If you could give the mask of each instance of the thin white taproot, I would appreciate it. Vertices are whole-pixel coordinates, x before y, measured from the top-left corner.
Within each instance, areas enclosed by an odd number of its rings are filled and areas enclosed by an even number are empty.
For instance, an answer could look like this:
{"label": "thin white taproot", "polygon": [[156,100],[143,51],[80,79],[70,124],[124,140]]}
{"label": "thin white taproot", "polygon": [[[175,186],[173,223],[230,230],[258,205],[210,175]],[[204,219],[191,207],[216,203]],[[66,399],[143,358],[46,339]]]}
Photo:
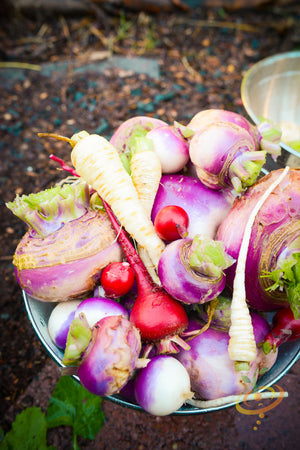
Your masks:
{"label": "thin white taproot", "polygon": [[251,212],[246,225],[237,263],[234,281],[231,308],[231,325],[229,331],[230,339],[228,348],[228,352],[231,360],[236,361],[250,362],[254,360],[256,356],[256,344],[254,336],[250,313],[246,301],[245,276],[245,270],[248,250],[252,228],[254,222],[257,214],[270,194],[280,183],[287,174],[289,167],[286,167],[274,182],[270,185],[259,199]]}

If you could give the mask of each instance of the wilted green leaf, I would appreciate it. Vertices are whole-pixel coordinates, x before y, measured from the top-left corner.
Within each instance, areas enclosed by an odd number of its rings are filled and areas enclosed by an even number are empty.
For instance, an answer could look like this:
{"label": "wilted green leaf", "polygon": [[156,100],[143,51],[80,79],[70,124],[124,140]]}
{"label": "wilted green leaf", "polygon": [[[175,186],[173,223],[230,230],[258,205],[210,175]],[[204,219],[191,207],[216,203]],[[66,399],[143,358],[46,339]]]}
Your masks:
{"label": "wilted green leaf", "polygon": [[264,367],[259,370],[259,375],[261,376],[267,372],[268,372],[269,368],[268,367]]}
{"label": "wilted green leaf", "polygon": [[242,382],[243,381],[246,383],[251,383],[251,380],[245,375],[241,375]]}

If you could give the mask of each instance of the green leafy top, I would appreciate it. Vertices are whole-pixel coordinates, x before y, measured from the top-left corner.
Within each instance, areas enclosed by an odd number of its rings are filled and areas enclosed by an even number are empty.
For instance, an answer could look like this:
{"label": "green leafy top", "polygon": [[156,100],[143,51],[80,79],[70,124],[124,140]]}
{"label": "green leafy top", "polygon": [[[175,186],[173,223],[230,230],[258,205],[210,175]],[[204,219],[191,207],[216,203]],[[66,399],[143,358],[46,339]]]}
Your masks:
{"label": "green leafy top", "polygon": [[89,207],[89,187],[85,182],[81,181],[70,184],[58,185],[40,192],[27,195],[17,196],[13,202],[6,203],[6,206],[18,217],[25,222],[28,226],[32,228],[42,237],[44,237],[59,229],[64,224],[80,217],[86,212]]}
{"label": "green leafy top", "polygon": [[277,266],[274,270],[270,272],[266,272],[262,277],[267,277],[274,282],[267,290],[272,291],[278,289],[285,290],[291,309],[293,312],[295,319],[300,319],[300,253],[298,249],[284,259],[278,261]]}
{"label": "green leafy top", "polygon": [[[131,174],[130,163],[132,155],[137,152],[149,150],[153,150],[153,142],[149,139],[146,136],[150,129],[145,128],[143,125],[137,124],[128,138],[126,142],[126,146],[129,150],[129,152],[119,154],[122,164],[130,176]],[[151,129],[153,127],[148,127]]]}
{"label": "green leafy top", "polygon": [[66,346],[62,362],[67,366],[76,366],[80,364],[82,355],[87,348],[92,338],[92,329],[90,328],[85,316],[82,312],[81,314],[72,321],[68,333]]}
{"label": "green leafy top", "polygon": [[225,251],[223,242],[201,237],[200,235],[196,235],[193,240],[190,251],[189,256],[189,265],[193,270],[206,276],[213,277],[219,277],[223,274],[223,270],[232,265],[234,261]]}

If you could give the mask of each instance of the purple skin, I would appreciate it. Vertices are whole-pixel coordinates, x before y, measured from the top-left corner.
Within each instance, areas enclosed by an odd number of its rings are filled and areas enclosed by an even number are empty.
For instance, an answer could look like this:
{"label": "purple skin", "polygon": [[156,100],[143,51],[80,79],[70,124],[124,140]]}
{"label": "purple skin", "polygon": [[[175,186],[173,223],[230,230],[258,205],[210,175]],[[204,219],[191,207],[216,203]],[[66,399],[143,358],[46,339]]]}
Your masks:
{"label": "purple skin", "polygon": [[79,314],[84,313],[86,319],[90,327],[92,327],[100,320],[105,317],[110,316],[114,316],[121,315],[128,319],[129,315],[128,311],[120,304],[116,301],[112,299],[92,297],[84,300],[79,304],[77,308],[75,313],[75,317],[79,317]]}
{"label": "purple skin", "polygon": [[[198,336],[189,341],[191,348],[189,351],[181,350],[176,356],[181,363],[185,366],[190,375],[192,389],[201,399],[211,400],[230,395],[239,395],[250,392],[253,388],[262,369],[264,372],[270,369],[276,360],[277,355],[273,354],[269,359],[264,356],[262,348],[258,348],[256,359],[250,365],[250,369],[237,371],[236,372],[234,362],[229,357],[228,353],[229,333],[210,328]],[[261,342],[261,338],[268,328],[267,322],[261,316],[251,314],[252,321],[256,343]],[[201,327],[201,322],[191,320],[187,331],[192,331]]]}
{"label": "purple skin", "polygon": [[[265,153],[256,150],[256,142],[253,136],[243,128],[229,123],[221,122],[219,123],[210,123],[206,125],[205,129],[199,131],[191,138],[189,150],[191,160],[196,167],[196,171],[199,178],[203,183],[212,189],[219,189],[235,187],[238,191],[246,186],[241,186],[238,189],[233,183],[234,177],[246,181],[249,176],[243,164],[249,157],[251,161],[261,160],[263,165],[265,158]],[[260,170],[258,169],[257,176]]]}
{"label": "purple skin", "polygon": [[173,126],[163,126],[154,129],[149,132],[146,137],[152,140],[153,144],[153,149],[159,158],[161,163],[162,173],[166,174],[169,173],[176,173],[183,169],[189,160],[189,149],[187,141],[178,133],[177,134]]}
{"label": "purple skin", "polygon": [[78,374],[81,384],[90,392],[96,395],[103,396],[112,395],[119,392],[122,387],[127,383],[133,373],[141,350],[141,341],[139,332],[132,323],[122,316],[109,316],[100,320],[92,329],[92,339],[82,360],[78,369]]}
{"label": "purple skin", "polygon": [[[210,109],[201,111],[195,115],[187,126],[187,128],[191,129],[196,132],[202,130],[206,127],[208,122],[228,122],[239,126],[255,136],[256,130],[254,126],[245,118],[239,114],[234,112],[225,110],[217,109]],[[255,148],[258,149],[258,144]]]}
{"label": "purple skin", "polygon": [[119,393],[122,398],[134,404],[136,404],[135,391],[135,382],[134,378],[130,378],[127,383],[121,388]]}
{"label": "purple skin", "polygon": [[67,223],[63,227],[43,239],[32,235],[30,231],[23,236],[16,250],[14,257],[15,271],[18,283],[26,293],[41,301],[58,302],[81,297],[92,291],[101,274],[101,270],[109,263],[122,260],[123,254],[120,246],[115,240],[115,234],[106,215],[100,212],[90,210],[79,218]]}
{"label": "purple skin", "polygon": [[[276,264],[281,255],[283,256],[300,234],[300,169],[290,169],[286,177],[267,199],[257,215],[253,226],[247,255],[245,284],[247,301],[254,310],[272,311],[289,306],[285,290],[265,290],[273,284],[269,278],[260,276],[266,271],[270,271],[276,268]],[[276,178],[282,170],[272,172],[247,190],[241,198],[236,200],[233,207],[218,229],[217,239],[224,241],[226,252],[237,260],[244,233],[245,227],[252,209],[267,188]],[[236,263],[226,270],[227,285],[232,289],[235,273]]]}
{"label": "purple skin", "polygon": [[66,300],[82,296],[91,291],[100,277],[101,271],[106,265],[112,262],[122,260],[122,255],[119,244],[115,243],[103,250],[98,254],[74,261],[69,263],[51,267],[43,267],[32,269],[25,269],[18,271],[15,267],[15,272],[18,283],[25,292],[37,300],[51,302],[66,301]]}
{"label": "purple skin", "polygon": [[[259,172],[249,166],[245,171],[244,161],[257,161],[263,164],[265,157],[264,153],[259,151],[261,138],[260,132],[249,121],[239,114],[230,111],[217,109],[202,110],[194,116],[187,127],[195,132],[190,141],[190,156],[200,180],[212,189],[219,189],[232,186],[240,193],[247,186],[253,184]],[[240,179],[240,181],[236,181],[236,177]]]}
{"label": "purple skin", "polygon": [[180,206],[185,210],[189,217],[188,238],[194,238],[196,234],[205,235],[213,239],[219,226],[229,211],[234,201],[234,195],[229,191],[217,191],[207,188],[199,179],[181,175],[163,175],[161,179],[160,183],[154,203],[151,216],[153,223],[156,216],[161,209],[166,206],[173,205]]}
{"label": "purple skin", "polygon": [[76,309],[81,302],[77,300],[73,300],[75,301],[63,302],[56,305],[52,311],[49,318],[48,323],[48,331],[51,339],[58,348],[64,349],[66,345],[67,337],[70,325],[74,318]]}
{"label": "purple skin", "polygon": [[226,280],[223,274],[219,277],[209,277],[196,272],[191,269],[186,258],[187,254],[192,242],[190,239],[179,239],[167,245],[164,250],[160,258],[158,266],[158,275],[164,289],[174,298],[186,304],[202,304],[216,298],[223,290],[225,286]]}
{"label": "purple skin", "polygon": [[192,397],[189,375],[184,367],[179,362],[176,358],[168,355],[160,355],[152,358],[146,367],[138,371],[135,381],[135,396],[138,403],[143,409],[151,414],[158,416],[163,416],[171,414],[181,407],[186,400]]}
{"label": "purple skin", "polygon": [[154,118],[145,116],[137,116],[129,119],[124,122],[119,126],[110,139],[110,143],[121,153],[129,153],[130,149],[128,147],[127,142],[131,136],[134,130],[138,127],[146,131],[150,131],[155,128],[168,125],[167,123],[159,119]]}

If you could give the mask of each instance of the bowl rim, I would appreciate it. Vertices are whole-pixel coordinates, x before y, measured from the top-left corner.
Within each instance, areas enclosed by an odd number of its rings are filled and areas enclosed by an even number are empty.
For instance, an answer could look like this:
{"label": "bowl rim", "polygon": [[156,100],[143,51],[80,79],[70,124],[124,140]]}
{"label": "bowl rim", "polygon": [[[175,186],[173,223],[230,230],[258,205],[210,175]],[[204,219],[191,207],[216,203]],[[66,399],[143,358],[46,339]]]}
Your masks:
{"label": "bowl rim", "polygon": [[[252,78],[261,68],[272,64],[283,59],[295,59],[299,58],[299,73],[300,71],[300,50],[293,50],[295,51],[284,52],[272,55],[261,60],[253,64],[245,73],[242,79],[240,91],[241,91],[241,99],[244,107],[247,113],[256,125],[260,122],[259,118],[257,117],[252,108],[249,99],[249,84]],[[295,156],[299,157],[299,151],[295,150],[286,144],[282,142],[279,144],[282,148]]]}

